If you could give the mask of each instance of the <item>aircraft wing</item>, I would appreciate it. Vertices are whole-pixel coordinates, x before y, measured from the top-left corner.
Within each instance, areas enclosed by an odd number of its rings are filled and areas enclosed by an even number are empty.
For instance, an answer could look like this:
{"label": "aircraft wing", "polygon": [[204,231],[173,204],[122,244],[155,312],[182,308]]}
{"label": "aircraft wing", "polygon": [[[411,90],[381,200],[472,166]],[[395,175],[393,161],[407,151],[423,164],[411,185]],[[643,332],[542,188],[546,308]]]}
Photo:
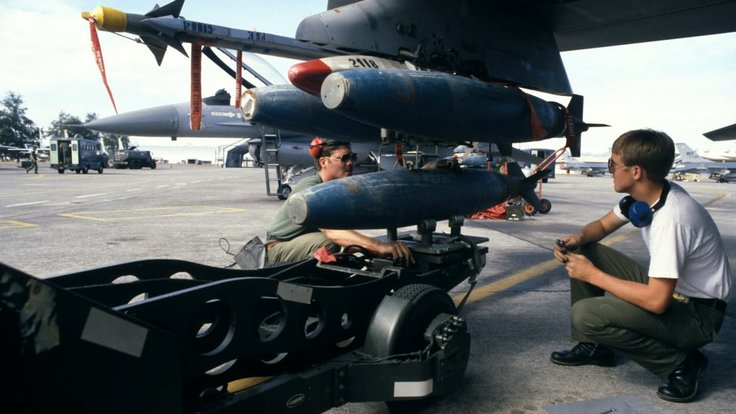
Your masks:
{"label": "aircraft wing", "polygon": [[[612,2],[592,0],[553,1],[543,0],[525,0],[512,2],[500,1],[490,2],[512,10],[518,15],[537,22],[553,30],[560,51],[565,51],[628,44],[730,32],[736,30],[736,2],[716,0],[651,0],[647,1],[635,0],[623,0]],[[356,0],[328,0],[328,10],[346,6],[359,2]]]}
{"label": "aircraft wing", "polygon": [[502,2],[506,8],[512,9],[520,15],[537,22],[553,31],[560,51],[565,51],[698,36],[731,32],[736,30],[736,1],[708,0],[622,0],[613,2],[595,0],[551,1],[541,0],[527,0],[514,2]]}
{"label": "aircraft wing", "polygon": [[736,124],[731,125],[711,131],[702,134],[713,141],[719,141],[736,140]]}

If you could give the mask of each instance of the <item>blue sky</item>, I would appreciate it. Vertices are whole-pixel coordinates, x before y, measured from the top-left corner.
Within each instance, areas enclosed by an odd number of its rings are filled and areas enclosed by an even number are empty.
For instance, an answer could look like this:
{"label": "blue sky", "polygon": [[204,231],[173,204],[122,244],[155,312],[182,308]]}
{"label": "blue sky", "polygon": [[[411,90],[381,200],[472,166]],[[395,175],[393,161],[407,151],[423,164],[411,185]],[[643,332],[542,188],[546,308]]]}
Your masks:
{"label": "blue sky", "polygon": [[[585,96],[585,121],[611,124],[612,128],[598,128],[584,134],[583,149],[584,153],[605,153],[617,136],[629,129],[649,127],[666,131],[678,142],[687,142],[693,148],[715,147],[734,144],[713,144],[701,134],[736,122],[736,33],[562,53],[574,92]],[[88,24],[79,17],[82,10],[89,10],[102,3],[90,1],[38,0],[31,2],[0,0],[0,38],[4,39],[3,57],[0,61],[0,91],[4,97],[8,91],[20,93],[28,110],[28,116],[42,127],[48,126],[62,111],[82,117],[89,112],[96,112],[102,117],[114,114],[91,51]],[[189,59],[170,49],[161,67],[157,67],[155,60],[145,46],[111,33],[99,32],[109,82],[120,113],[152,106],[188,101]],[[188,0],[181,14],[188,19],[292,37],[301,18],[325,10],[326,0],[274,0],[267,2],[248,0]],[[203,74],[203,91],[208,96],[222,87],[234,92],[234,82],[207,61]],[[130,12],[144,14],[156,2],[112,0],[101,4]],[[292,63],[281,59],[268,59],[283,73]],[[553,148],[563,145],[560,139],[533,145]],[[553,97],[566,105],[566,98]]]}

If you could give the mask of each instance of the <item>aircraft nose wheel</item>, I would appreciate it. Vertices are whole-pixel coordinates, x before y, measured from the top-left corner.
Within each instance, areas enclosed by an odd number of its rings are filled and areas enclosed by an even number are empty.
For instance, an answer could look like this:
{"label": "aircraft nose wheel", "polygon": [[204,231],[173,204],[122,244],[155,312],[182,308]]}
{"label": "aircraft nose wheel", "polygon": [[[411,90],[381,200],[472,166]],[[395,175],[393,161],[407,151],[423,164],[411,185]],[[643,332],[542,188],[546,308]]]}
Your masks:
{"label": "aircraft nose wheel", "polygon": [[287,184],[283,184],[278,187],[277,192],[277,197],[281,200],[285,200],[288,198],[292,191],[291,187]]}

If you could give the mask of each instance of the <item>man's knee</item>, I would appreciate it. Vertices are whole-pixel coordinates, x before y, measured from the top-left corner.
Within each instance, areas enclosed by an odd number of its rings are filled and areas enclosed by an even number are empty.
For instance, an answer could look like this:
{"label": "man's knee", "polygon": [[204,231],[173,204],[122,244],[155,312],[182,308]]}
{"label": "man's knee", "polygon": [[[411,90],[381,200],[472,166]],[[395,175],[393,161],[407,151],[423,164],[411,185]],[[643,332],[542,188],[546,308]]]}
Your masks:
{"label": "man's knee", "polygon": [[588,298],[577,301],[571,308],[571,323],[575,331],[587,336],[594,336],[601,331],[608,325],[608,321],[603,317],[605,310],[601,308],[606,306],[605,301],[599,300],[602,298]]}
{"label": "man's knee", "polygon": [[320,231],[299,236],[292,240],[275,244],[268,251],[268,260],[270,264],[285,263],[295,262],[311,258],[316,250],[324,246],[333,252],[336,246],[331,240],[326,238]]}

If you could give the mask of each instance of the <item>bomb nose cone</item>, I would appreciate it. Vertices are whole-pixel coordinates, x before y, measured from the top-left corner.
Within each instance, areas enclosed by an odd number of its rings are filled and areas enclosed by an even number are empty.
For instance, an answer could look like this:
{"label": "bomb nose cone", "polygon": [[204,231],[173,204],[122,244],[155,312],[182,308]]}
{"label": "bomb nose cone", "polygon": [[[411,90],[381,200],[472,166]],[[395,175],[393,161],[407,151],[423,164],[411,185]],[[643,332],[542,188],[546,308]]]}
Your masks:
{"label": "bomb nose cone", "polygon": [[333,73],[326,78],[322,83],[320,94],[324,105],[329,109],[336,109],[340,107],[344,101],[347,95],[349,85],[347,79],[340,73]]}
{"label": "bomb nose cone", "polygon": [[88,122],[84,126],[90,129],[110,133],[125,135],[152,136],[169,136],[176,135],[178,128],[178,118],[176,109],[172,104],[158,107],[124,113]]}
{"label": "bomb nose cone", "polygon": [[257,96],[255,92],[251,90],[247,90],[242,96],[240,109],[244,119],[250,121],[256,115],[257,107]]}

